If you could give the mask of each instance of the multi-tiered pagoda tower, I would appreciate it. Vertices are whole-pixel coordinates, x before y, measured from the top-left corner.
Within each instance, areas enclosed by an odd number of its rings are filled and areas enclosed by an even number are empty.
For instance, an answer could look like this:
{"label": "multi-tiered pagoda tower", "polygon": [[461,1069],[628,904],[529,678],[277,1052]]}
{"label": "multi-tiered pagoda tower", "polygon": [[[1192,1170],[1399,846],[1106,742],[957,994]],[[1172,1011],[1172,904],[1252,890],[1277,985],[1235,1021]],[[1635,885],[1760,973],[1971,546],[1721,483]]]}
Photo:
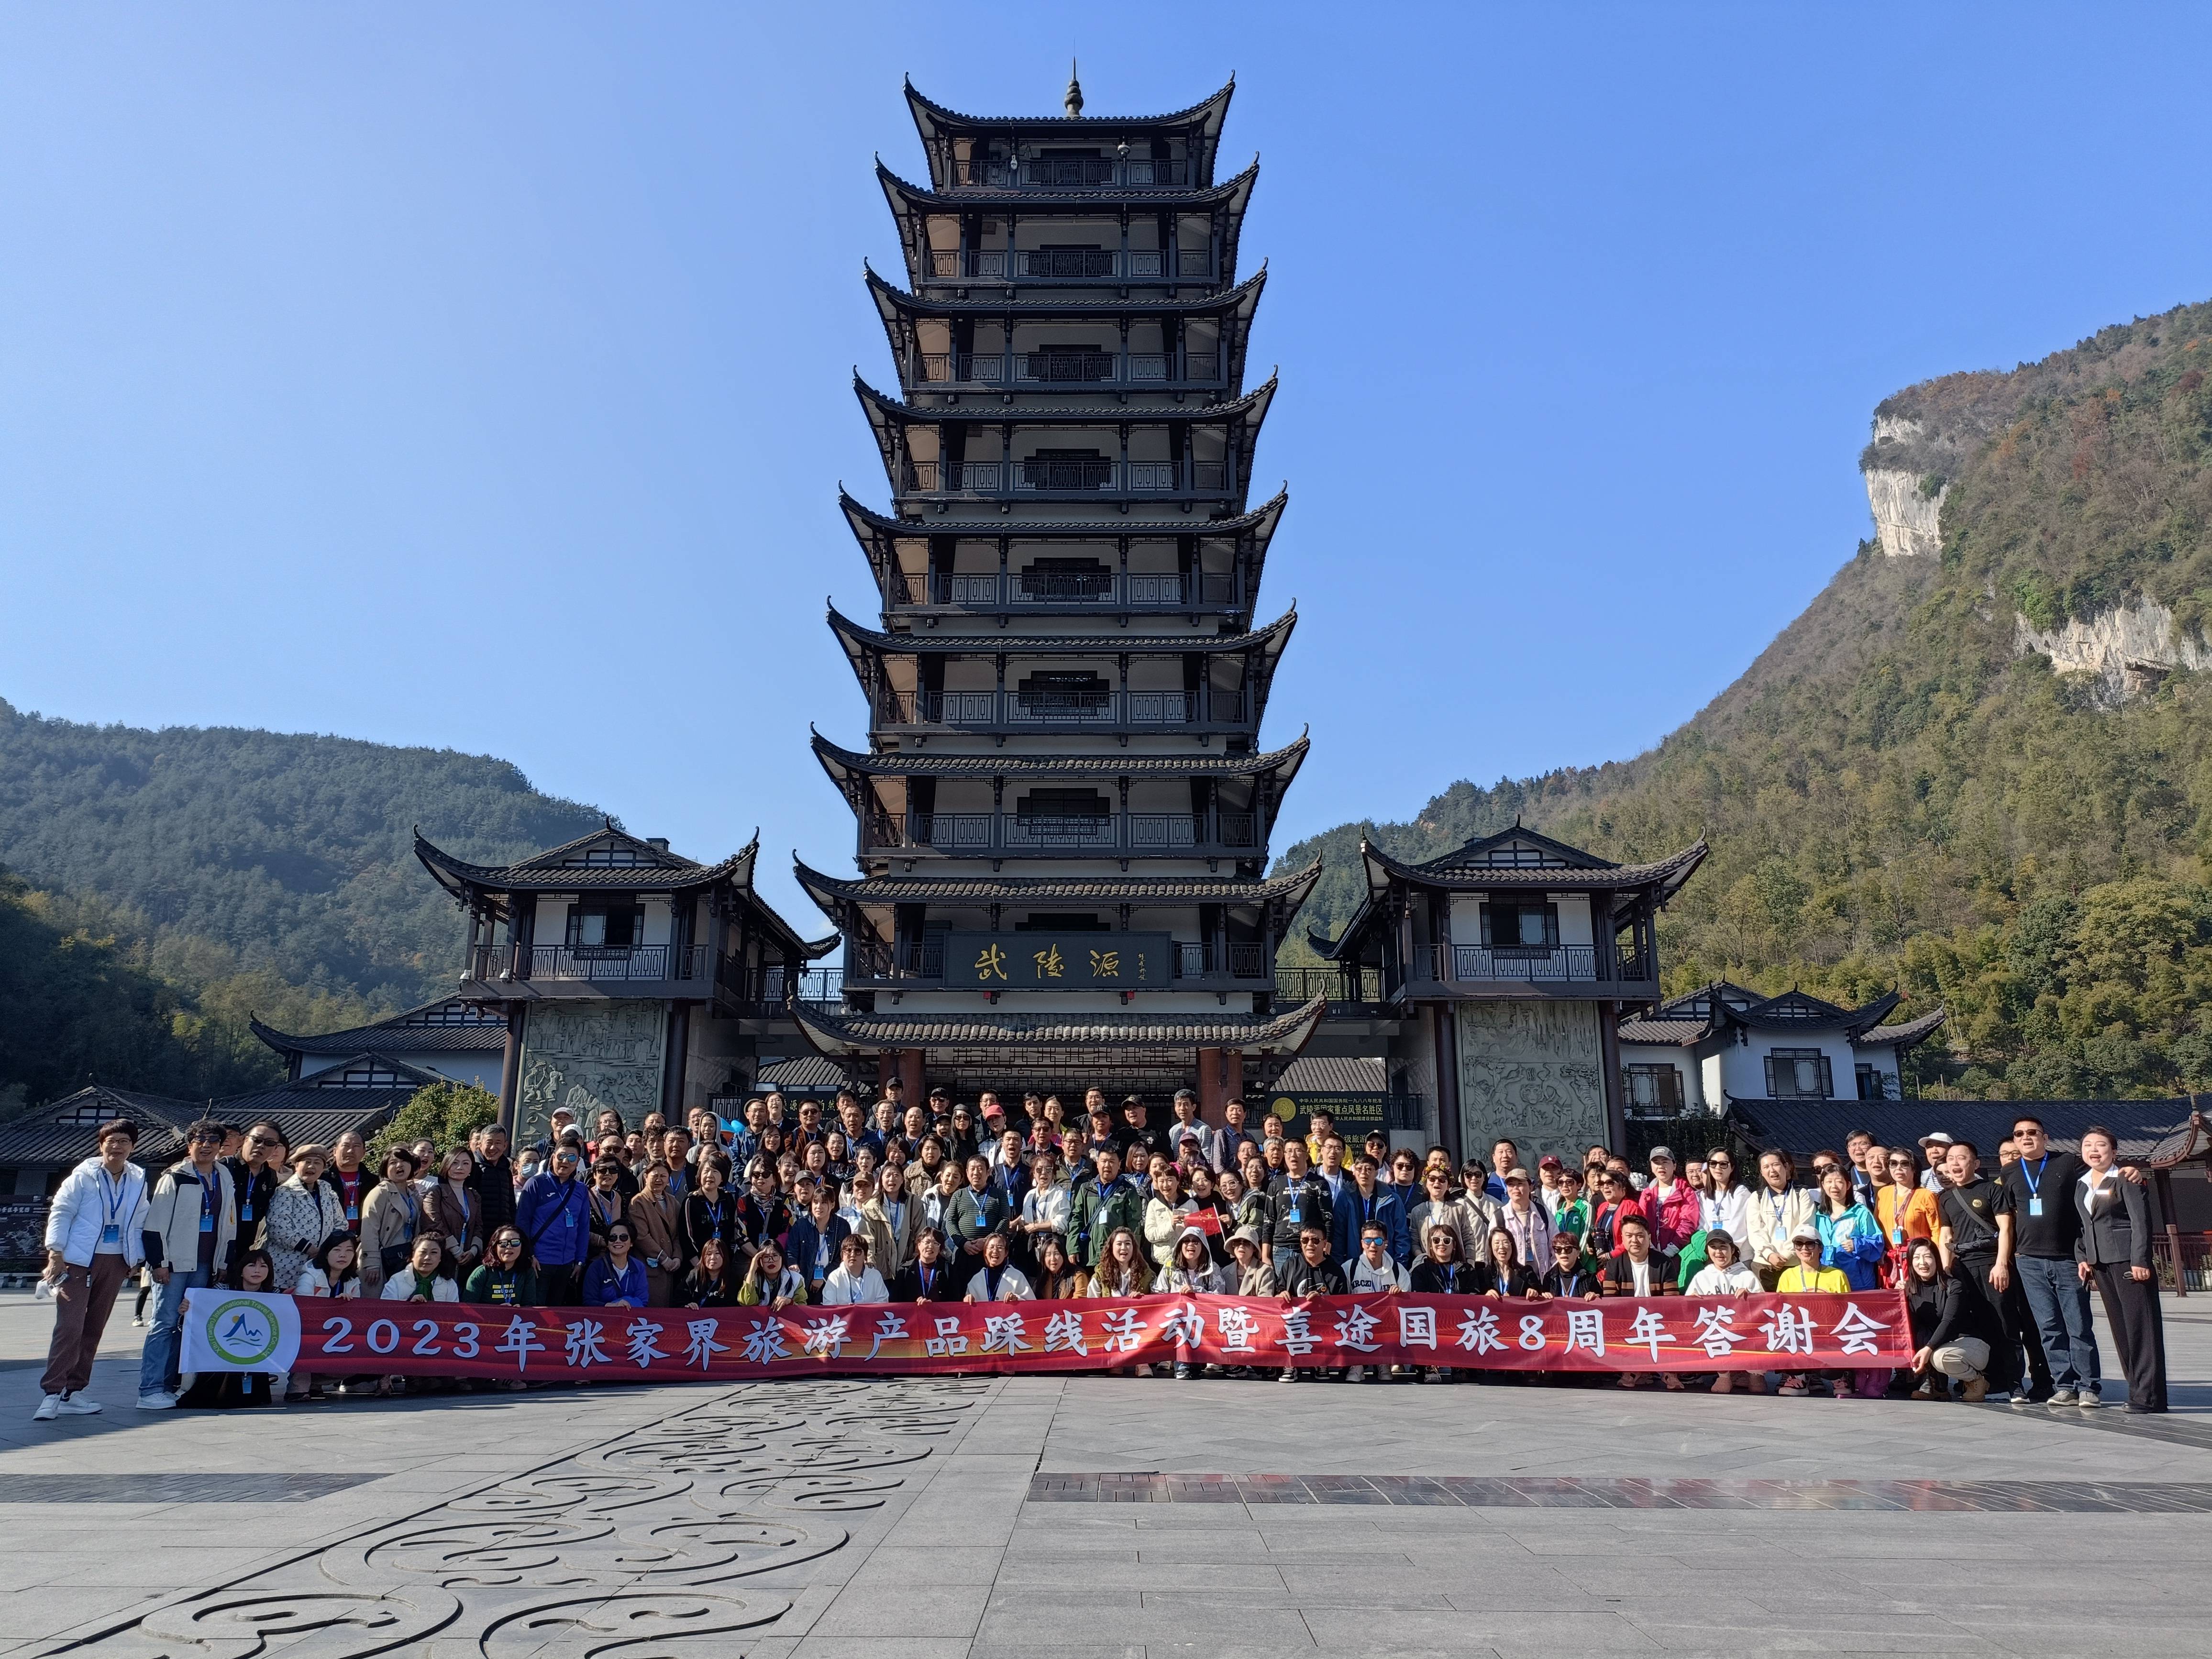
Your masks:
{"label": "multi-tiered pagoda tower", "polygon": [[1325,1005],[1274,1006],[1274,949],[1321,867],[1267,879],[1268,835],[1307,741],[1263,751],[1258,740],[1273,674],[1295,619],[1255,620],[1265,557],[1285,498],[1248,506],[1254,452],[1275,382],[1245,390],[1246,349],[1265,272],[1237,279],[1238,240],[1257,166],[1217,183],[1215,158],[1232,88],[1176,114],[1129,119],[1086,117],[1073,79],[1061,118],[975,118],[906,91],[929,167],[926,186],[878,169],[903,249],[905,286],[869,274],[899,386],[855,386],[887,470],[891,512],[842,502],[881,591],[880,627],[830,614],[869,705],[866,748],[814,745],[858,820],[858,879],[796,871],[846,938],[844,1006],[799,1006],[800,1024],[820,1050],[902,1076],[911,1100],[929,1083],[1151,1091],[1191,1082],[1213,1103],[1297,1053]]}

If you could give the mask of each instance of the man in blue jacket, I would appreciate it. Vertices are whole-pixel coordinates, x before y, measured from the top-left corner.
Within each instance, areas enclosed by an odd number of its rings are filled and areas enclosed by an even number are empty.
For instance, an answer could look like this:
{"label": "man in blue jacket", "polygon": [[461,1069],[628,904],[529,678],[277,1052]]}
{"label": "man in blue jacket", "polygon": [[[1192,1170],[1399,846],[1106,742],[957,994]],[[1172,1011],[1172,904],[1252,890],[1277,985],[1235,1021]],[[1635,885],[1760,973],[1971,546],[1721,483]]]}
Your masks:
{"label": "man in blue jacket", "polygon": [[1331,1207],[1332,1255],[1349,1273],[1352,1261],[1360,1255],[1362,1228],[1371,1223],[1383,1226],[1391,1258],[1401,1267],[1407,1266],[1413,1255],[1408,1218],[1393,1187],[1379,1180],[1379,1164],[1373,1153],[1363,1149],[1353,1163],[1352,1181],[1345,1184],[1340,1200]]}
{"label": "man in blue jacket", "polygon": [[581,1276],[590,1251],[590,1206],[584,1183],[577,1178],[580,1158],[574,1146],[563,1144],[553,1149],[549,1167],[525,1184],[518,1199],[515,1226],[523,1235],[526,1251],[535,1262],[542,1301],[547,1306],[579,1306]]}

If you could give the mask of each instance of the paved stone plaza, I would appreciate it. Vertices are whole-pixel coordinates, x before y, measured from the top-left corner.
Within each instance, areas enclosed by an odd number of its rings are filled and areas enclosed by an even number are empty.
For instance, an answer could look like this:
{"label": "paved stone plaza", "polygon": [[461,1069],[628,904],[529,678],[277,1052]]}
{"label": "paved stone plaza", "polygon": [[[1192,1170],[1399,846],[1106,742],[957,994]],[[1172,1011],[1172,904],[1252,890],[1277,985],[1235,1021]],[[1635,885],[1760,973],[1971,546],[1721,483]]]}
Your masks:
{"label": "paved stone plaza", "polygon": [[1339,1655],[1825,1652],[2193,1654],[2212,1650],[2212,1303],[2168,1303],[2176,1412],[2158,1420],[1904,1402],[1791,1401],[1535,1387],[1336,1387],[1076,1377],[503,1393],[231,1414],[138,1413],[126,1303],[94,1382],[104,1416],[41,1425],[30,1420],[47,1310],[17,1294],[0,1298],[0,1653],[326,1658],[386,1653],[514,1659],[986,1656]]}

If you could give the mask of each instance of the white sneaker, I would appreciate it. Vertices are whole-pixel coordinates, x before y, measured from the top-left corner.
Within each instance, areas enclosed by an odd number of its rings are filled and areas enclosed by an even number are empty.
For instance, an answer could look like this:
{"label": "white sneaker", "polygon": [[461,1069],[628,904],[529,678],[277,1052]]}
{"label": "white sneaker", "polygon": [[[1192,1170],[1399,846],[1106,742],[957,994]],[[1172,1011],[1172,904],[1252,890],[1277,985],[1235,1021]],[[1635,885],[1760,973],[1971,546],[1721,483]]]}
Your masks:
{"label": "white sneaker", "polygon": [[141,1393],[137,1402],[138,1409],[152,1411],[172,1409],[177,1405],[176,1395],[162,1391]]}
{"label": "white sneaker", "polygon": [[74,1393],[59,1397],[58,1410],[63,1414],[88,1415],[100,1413],[103,1408],[100,1402],[88,1399],[81,1394]]}
{"label": "white sneaker", "polygon": [[33,1413],[34,1420],[47,1421],[54,1419],[61,1408],[60,1396],[48,1393],[44,1396]]}

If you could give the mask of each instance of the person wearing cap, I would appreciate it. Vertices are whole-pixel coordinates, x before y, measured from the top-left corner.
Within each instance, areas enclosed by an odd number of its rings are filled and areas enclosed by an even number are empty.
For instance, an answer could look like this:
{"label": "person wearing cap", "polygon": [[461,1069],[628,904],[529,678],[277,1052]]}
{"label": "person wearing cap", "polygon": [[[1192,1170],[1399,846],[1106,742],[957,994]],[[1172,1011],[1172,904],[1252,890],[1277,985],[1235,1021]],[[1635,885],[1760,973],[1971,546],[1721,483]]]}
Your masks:
{"label": "person wearing cap", "polygon": [[1528,1170],[1517,1168],[1507,1171],[1505,1182],[1509,1196],[1497,1226],[1512,1237],[1518,1263],[1539,1277],[1549,1266],[1554,1224],[1549,1211],[1535,1200],[1534,1183]]}
{"label": "person wearing cap", "polygon": [[[1823,1239],[1819,1227],[1808,1224],[1794,1228],[1790,1241],[1795,1261],[1778,1274],[1775,1290],[1781,1293],[1846,1294],[1852,1287],[1841,1269],[1822,1265]],[[1805,1396],[1811,1391],[1806,1373],[1786,1374],[1778,1391],[1784,1395]],[[1849,1397],[1849,1388],[1838,1387],[1834,1391],[1837,1398]]]}
{"label": "person wearing cap", "polygon": [[1652,1180],[1637,1197],[1644,1212],[1652,1224],[1655,1248],[1663,1254],[1678,1259],[1682,1249],[1702,1228],[1700,1195],[1687,1182],[1679,1178],[1677,1160],[1670,1146],[1656,1146],[1648,1157]]}
{"label": "person wearing cap", "polygon": [[1247,1297],[1272,1297],[1277,1294],[1277,1282],[1262,1234],[1257,1226],[1249,1225],[1239,1227],[1228,1240],[1232,1265],[1224,1277],[1233,1282],[1233,1294]]}
{"label": "person wearing cap", "polygon": [[1544,1206],[1547,1212],[1555,1217],[1560,1202],[1559,1177],[1564,1167],[1561,1160],[1555,1155],[1547,1153],[1540,1157],[1536,1166],[1537,1188],[1534,1195]]}
{"label": "person wearing cap", "polygon": [[1920,1178],[1920,1185],[1940,1194],[1944,1188],[1949,1148],[1956,1143],[1954,1138],[1947,1133],[1936,1132],[1923,1138],[1919,1143],[1926,1166]]}

